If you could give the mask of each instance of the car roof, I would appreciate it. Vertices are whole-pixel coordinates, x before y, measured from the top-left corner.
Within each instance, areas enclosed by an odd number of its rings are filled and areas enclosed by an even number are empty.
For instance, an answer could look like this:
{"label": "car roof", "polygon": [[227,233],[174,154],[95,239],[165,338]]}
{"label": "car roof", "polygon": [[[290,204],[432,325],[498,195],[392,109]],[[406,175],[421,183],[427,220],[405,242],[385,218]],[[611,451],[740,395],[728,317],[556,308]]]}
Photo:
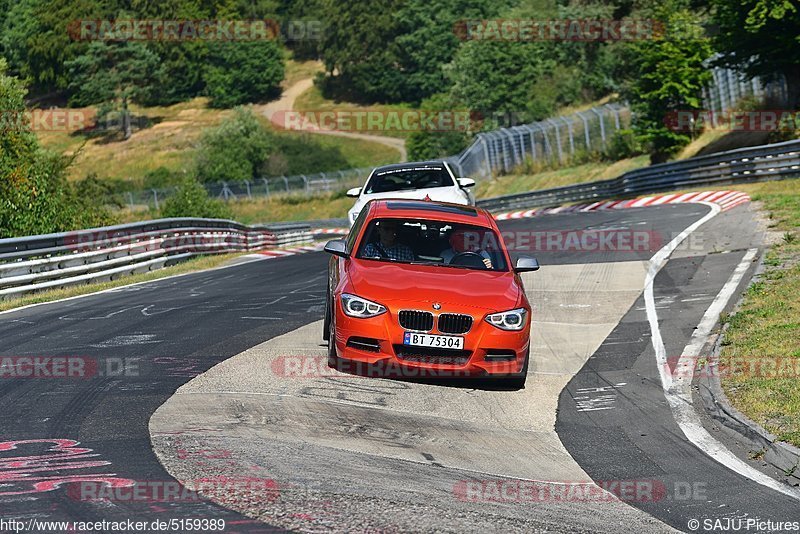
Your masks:
{"label": "car roof", "polygon": [[378,199],[369,201],[370,207],[369,219],[378,218],[413,219],[426,218],[435,220],[491,227],[495,226],[491,214],[485,210],[474,206],[425,200],[419,200],[399,198],[395,199]]}
{"label": "car roof", "polygon": [[402,163],[390,164],[377,167],[374,169],[373,174],[376,174],[392,170],[421,168],[430,167],[439,167],[446,168],[444,160],[431,160],[427,161],[409,162]]}

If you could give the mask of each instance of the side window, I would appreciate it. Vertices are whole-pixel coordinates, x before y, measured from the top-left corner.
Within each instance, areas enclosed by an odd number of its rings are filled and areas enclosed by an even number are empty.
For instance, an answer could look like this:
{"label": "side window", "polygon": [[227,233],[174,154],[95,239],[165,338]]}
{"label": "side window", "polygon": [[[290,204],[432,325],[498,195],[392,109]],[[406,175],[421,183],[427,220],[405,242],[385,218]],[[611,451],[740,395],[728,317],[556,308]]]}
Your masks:
{"label": "side window", "polygon": [[364,206],[358,216],[346,238],[347,252],[352,254],[354,250],[355,240],[360,233],[368,212],[370,211],[369,206]]}

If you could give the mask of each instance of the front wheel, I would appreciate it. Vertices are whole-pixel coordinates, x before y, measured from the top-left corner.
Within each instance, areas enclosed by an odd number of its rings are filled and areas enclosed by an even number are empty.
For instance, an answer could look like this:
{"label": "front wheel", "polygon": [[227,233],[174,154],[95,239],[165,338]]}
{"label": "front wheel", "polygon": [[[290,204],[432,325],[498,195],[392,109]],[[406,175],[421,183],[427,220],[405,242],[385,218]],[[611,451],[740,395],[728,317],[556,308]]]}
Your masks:
{"label": "front wheel", "polygon": [[338,368],[339,359],[338,356],[335,343],[336,338],[334,321],[331,319],[329,322],[327,333],[328,333],[327,342],[328,340],[327,349],[327,362],[329,367],[336,369]]}
{"label": "front wheel", "polygon": [[330,290],[329,288],[326,300],[325,312],[323,328],[323,340],[329,341],[330,337],[331,311]]}
{"label": "front wheel", "polygon": [[511,375],[503,379],[503,383],[504,385],[514,389],[524,389],[527,377],[529,361],[529,351],[525,354],[525,358],[522,369],[519,373]]}

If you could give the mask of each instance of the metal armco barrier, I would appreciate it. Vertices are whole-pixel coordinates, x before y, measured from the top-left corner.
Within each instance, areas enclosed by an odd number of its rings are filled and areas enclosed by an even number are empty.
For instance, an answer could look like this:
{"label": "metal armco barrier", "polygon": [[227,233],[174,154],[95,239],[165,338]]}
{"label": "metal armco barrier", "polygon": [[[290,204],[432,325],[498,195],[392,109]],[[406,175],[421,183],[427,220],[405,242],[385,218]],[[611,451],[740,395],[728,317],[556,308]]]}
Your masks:
{"label": "metal armco barrier", "polygon": [[0,240],[0,299],[12,298],[26,293],[114,279],[122,275],[146,272],[177,263],[196,255],[232,252],[241,252],[313,241],[310,224],[304,223],[272,224],[260,226],[247,226],[234,221],[213,219],[174,218],[61,233]]}
{"label": "metal armco barrier", "polygon": [[560,205],[571,202],[630,197],[645,193],[654,193],[685,188],[716,185],[737,184],[782,179],[800,176],[800,139],[775,144],[743,148],[679,161],[660,164],[631,171],[613,179],[503,196],[479,200],[478,205],[491,211],[519,208],[530,208]]}

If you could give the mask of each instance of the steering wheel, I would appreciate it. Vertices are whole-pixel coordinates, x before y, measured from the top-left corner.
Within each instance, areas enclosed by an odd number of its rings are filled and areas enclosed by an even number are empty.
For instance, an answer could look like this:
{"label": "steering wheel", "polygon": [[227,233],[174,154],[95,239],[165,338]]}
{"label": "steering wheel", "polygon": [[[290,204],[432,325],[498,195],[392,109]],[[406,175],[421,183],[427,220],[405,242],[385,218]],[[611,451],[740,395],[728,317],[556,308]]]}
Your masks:
{"label": "steering wheel", "polygon": [[485,269],[487,268],[483,261],[485,259],[479,253],[471,251],[458,253],[451,258],[450,264],[455,265],[460,265]]}

